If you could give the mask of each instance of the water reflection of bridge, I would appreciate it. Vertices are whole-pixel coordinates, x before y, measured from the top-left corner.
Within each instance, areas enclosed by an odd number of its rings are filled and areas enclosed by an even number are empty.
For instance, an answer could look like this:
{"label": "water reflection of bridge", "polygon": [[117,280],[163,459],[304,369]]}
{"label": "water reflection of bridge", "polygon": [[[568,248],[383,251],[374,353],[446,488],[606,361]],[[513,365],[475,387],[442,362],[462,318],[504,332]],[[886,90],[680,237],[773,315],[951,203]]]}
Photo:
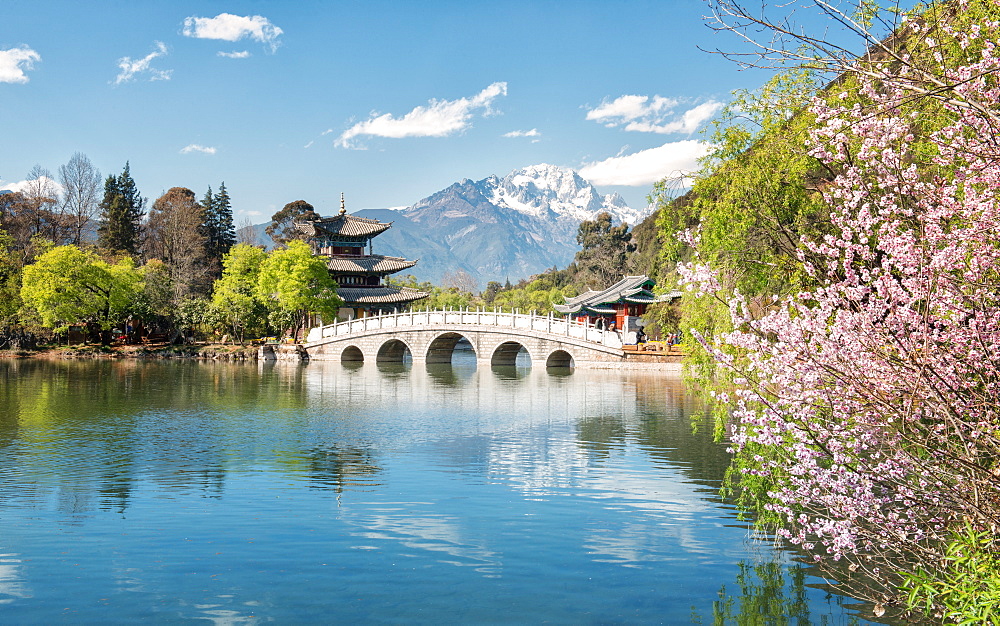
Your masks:
{"label": "water reflection of bridge", "polygon": [[531,364],[560,367],[614,368],[629,361],[641,361],[635,354],[630,355],[623,350],[622,339],[617,332],[599,329],[589,324],[551,316],[479,310],[413,311],[360,318],[311,329],[305,345],[309,358],[314,360],[397,362],[411,360],[415,363],[450,363],[457,347],[469,344],[479,366],[512,366],[529,359]]}

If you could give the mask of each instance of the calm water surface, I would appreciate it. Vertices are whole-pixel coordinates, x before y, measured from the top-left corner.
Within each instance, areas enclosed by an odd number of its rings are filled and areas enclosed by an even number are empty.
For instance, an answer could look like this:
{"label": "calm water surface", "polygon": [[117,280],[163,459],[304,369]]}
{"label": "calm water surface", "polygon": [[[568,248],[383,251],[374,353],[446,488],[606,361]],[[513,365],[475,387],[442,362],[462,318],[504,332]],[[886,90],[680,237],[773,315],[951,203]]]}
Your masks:
{"label": "calm water surface", "polygon": [[0,623],[194,622],[241,623],[644,623],[855,624],[851,601],[828,592],[787,553],[754,539],[716,495],[729,457],[678,378],[608,372],[478,369],[471,364],[427,368],[329,363],[241,365],[181,362],[72,362],[0,361]]}

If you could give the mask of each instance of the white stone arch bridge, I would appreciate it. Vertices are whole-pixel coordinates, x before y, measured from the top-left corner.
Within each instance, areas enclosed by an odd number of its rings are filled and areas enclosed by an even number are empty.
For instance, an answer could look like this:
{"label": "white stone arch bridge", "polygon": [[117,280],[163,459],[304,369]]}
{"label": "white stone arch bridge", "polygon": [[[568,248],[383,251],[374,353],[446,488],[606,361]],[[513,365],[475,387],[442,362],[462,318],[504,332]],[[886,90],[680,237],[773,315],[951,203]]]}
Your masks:
{"label": "white stone arch bridge", "polygon": [[533,366],[600,368],[614,367],[625,360],[620,336],[613,331],[601,330],[585,323],[549,316],[480,310],[456,310],[452,311],[414,311],[365,317],[311,329],[303,347],[309,358],[315,360],[382,362],[403,362],[408,353],[413,363],[450,363],[457,344],[464,338],[473,347],[478,366],[515,365],[518,352],[526,351]]}

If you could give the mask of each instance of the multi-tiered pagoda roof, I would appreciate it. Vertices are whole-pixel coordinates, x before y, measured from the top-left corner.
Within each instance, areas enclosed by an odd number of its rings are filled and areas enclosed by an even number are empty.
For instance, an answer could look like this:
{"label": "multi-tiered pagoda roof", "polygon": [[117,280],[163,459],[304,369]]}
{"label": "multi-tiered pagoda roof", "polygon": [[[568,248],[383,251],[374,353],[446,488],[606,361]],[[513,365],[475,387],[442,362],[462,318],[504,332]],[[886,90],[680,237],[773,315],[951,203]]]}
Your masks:
{"label": "multi-tiered pagoda roof", "polygon": [[315,253],[329,257],[327,265],[332,278],[338,283],[338,294],[345,302],[340,317],[347,319],[374,314],[399,308],[426,297],[428,294],[409,288],[386,285],[381,282],[387,276],[414,266],[418,261],[396,257],[373,254],[371,240],[391,227],[392,223],[351,215],[346,212],[342,199],[341,211],[337,216],[296,223],[296,228],[307,240]]}

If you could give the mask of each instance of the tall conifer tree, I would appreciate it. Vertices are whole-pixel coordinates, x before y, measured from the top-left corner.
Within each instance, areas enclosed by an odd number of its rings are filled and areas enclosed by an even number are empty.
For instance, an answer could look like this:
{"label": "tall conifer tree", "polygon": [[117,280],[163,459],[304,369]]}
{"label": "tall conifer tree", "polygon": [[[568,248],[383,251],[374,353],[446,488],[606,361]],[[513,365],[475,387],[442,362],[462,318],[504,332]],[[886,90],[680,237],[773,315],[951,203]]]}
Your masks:
{"label": "tall conifer tree", "polygon": [[218,262],[221,269],[221,260],[236,242],[236,237],[230,200],[224,181],[220,186],[218,193],[213,193],[210,186],[201,203],[202,211],[202,223],[200,231],[205,236],[207,257]]}
{"label": "tall conifer tree", "polygon": [[144,209],[146,200],[142,198],[130,174],[130,167],[128,161],[121,175],[108,177],[105,181],[104,197],[100,205],[99,245],[109,250],[125,252],[137,257],[142,246],[141,223],[145,214]]}
{"label": "tall conifer tree", "polygon": [[219,192],[214,196],[214,212],[216,216],[216,229],[217,234],[216,243],[218,251],[217,253],[220,258],[228,252],[237,241],[230,198],[224,182],[220,184]]}

